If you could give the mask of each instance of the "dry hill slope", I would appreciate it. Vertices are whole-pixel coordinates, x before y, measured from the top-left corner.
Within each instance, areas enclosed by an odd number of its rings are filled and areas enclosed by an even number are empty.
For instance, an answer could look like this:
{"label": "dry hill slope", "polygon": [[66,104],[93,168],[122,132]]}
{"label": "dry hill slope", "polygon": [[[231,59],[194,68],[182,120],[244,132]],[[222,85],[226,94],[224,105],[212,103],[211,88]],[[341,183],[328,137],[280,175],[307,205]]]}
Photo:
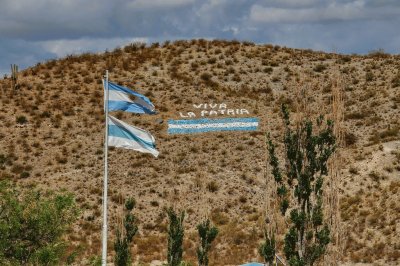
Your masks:
{"label": "dry hill slope", "polygon": [[[121,207],[121,197],[134,196],[139,204],[136,213],[140,221],[140,235],[136,240],[135,251],[143,262],[164,258],[166,221],[163,208],[172,205],[187,209],[185,259],[195,261],[195,247],[197,238],[194,228],[200,216],[208,211],[221,231],[211,257],[211,265],[225,265],[259,259],[256,250],[262,234],[260,226],[263,203],[266,156],[264,133],[268,131],[279,138],[282,127],[279,111],[280,103],[294,104],[298,87],[307,87],[309,109],[315,113],[329,113],[332,83],[331,74],[338,71],[344,80],[345,120],[345,146],[341,151],[343,162],[341,173],[341,209],[346,239],[343,262],[353,263],[360,262],[382,265],[395,265],[400,263],[400,118],[400,57],[376,53],[366,56],[346,56],[248,43],[197,40],[152,45],[151,47],[135,44],[98,55],[86,54],[38,64],[20,73],[18,91],[11,91],[9,79],[0,80],[1,98],[0,105],[2,126],[0,130],[0,179],[12,179],[25,186],[38,185],[43,188],[64,189],[74,192],[82,209],[82,216],[69,238],[84,248],[83,258],[100,253],[101,209],[101,182],[103,170],[103,148],[104,120],[102,111],[103,99],[101,76],[107,68],[113,82],[133,88],[149,97],[160,113],[154,116],[116,113],[117,117],[133,125],[149,130],[156,138],[160,155],[157,159],[145,154],[119,149],[110,151],[110,213],[113,222]],[[201,103],[225,103],[228,108],[237,109],[247,108],[251,115],[235,115],[261,118],[261,126],[257,132],[210,133],[191,135],[167,135],[167,120],[180,118],[179,112],[196,111],[193,106]]]}

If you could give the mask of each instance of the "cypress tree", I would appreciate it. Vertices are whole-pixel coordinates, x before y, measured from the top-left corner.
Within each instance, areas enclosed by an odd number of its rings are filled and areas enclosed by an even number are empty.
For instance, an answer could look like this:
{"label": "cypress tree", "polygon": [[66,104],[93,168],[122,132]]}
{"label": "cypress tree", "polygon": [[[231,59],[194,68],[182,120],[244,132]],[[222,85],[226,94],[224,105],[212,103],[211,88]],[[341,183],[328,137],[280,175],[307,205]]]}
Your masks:
{"label": "cypress tree", "polygon": [[323,217],[323,188],[324,178],[328,173],[327,161],[336,149],[336,141],[333,131],[333,122],[329,120],[325,121],[321,115],[316,122],[318,130],[314,130],[314,123],[308,119],[304,120],[294,129],[290,123],[289,111],[286,106],[282,104],[282,112],[285,125],[285,134],[284,138],[285,150],[285,168],[281,170],[279,160],[276,154],[276,147],[268,135],[269,162],[272,167],[272,174],[277,185],[277,193],[279,200],[281,214],[289,219],[289,227],[284,239],[284,253],[289,265],[312,265],[325,254],[328,245],[330,241],[330,230]]}
{"label": "cypress tree", "polygon": [[259,253],[267,264],[268,265],[272,264],[274,261],[276,251],[275,248],[275,237],[274,235],[270,236],[266,230],[264,233],[265,241],[259,248]]}
{"label": "cypress tree", "polygon": [[168,235],[168,241],[167,260],[169,266],[177,266],[181,264],[183,251],[182,244],[183,246],[184,229],[183,225],[185,213],[183,211],[178,215],[173,208],[167,209],[167,214],[169,218]]}
{"label": "cypress tree", "polygon": [[136,218],[132,212],[134,207],[136,203],[133,198],[130,198],[126,201],[125,206],[126,212],[124,220],[124,227],[125,233],[124,237],[118,228],[116,234],[116,239],[114,243],[115,257],[115,264],[119,266],[126,266],[131,264],[132,255],[130,253],[130,247],[133,241],[134,237],[138,231],[138,227],[136,223]]}
{"label": "cypress tree", "polygon": [[212,226],[209,219],[207,219],[197,225],[197,229],[199,234],[200,240],[200,245],[197,249],[198,265],[201,266],[208,266],[208,253],[211,247],[212,242],[214,241],[218,234],[218,229],[214,226]]}

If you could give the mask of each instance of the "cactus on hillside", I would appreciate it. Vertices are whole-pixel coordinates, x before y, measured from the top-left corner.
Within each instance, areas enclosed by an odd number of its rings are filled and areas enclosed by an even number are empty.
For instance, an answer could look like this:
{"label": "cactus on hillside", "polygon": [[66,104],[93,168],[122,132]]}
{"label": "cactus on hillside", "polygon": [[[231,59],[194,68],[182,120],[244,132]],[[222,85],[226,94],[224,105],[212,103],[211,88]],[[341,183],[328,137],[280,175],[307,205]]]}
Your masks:
{"label": "cactus on hillside", "polygon": [[12,82],[11,89],[17,89],[18,87],[17,80],[18,82],[18,66],[15,64],[11,64],[11,80]]}

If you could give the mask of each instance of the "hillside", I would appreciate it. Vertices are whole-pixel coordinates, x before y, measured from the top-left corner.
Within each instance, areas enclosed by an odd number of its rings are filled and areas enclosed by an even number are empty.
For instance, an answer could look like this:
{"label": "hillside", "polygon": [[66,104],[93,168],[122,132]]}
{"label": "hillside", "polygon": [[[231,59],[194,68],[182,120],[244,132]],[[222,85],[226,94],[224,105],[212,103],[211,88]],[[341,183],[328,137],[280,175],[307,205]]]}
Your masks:
{"label": "hillside", "polygon": [[[332,75],[340,73],[342,79],[345,111],[344,128],[344,143],[339,153],[342,159],[340,193],[344,240],[343,263],[353,264],[359,262],[377,265],[399,265],[400,259],[400,57],[377,52],[366,56],[333,54],[249,43],[195,40],[148,46],[134,44],[102,54],[86,54],[40,63],[21,72],[19,76],[19,90],[12,91],[10,78],[0,80],[1,97],[0,160],[0,179],[15,179],[20,185],[28,187],[35,185],[48,189],[67,190],[75,193],[83,213],[69,238],[74,244],[82,246],[82,261],[100,253],[104,125],[102,76],[108,68],[111,81],[134,89],[151,99],[159,113],[153,116],[118,112],[114,115],[128,123],[150,131],[155,136],[160,156],[156,159],[150,155],[121,149],[111,149],[109,156],[111,233],[122,206],[122,198],[132,195],[139,202],[135,212],[140,221],[140,235],[136,239],[135,251],[144,263],[165,259],[166,237],[166,218],[163,208],[173,205],[187,211],[186,226],[185,259],[195,261],[197,234],[194,229],[201,216],[208,213],[221,230],[211,257],[211,265],[227,265],[259,259],[256,250],[263,233],[260,226],[264,207],[266,159],[265,133],[269,131],[276,140],[281,140],[283,126],[280,114],[281,102],[293,106],[299,99],[299,87],[306,89],[307,106],[312,115],[329,114],[332,95]],[[250,114],[235,114],[235,117],[260,117],[259,130],[254,132],[222,132],[186,135],[167,135],[167,119],[179,119],[190,111],[200,117],[199,104],[218,104],[224,103],[230,109],[247,109]],[[216,117],[229,117],[221,114]]]}

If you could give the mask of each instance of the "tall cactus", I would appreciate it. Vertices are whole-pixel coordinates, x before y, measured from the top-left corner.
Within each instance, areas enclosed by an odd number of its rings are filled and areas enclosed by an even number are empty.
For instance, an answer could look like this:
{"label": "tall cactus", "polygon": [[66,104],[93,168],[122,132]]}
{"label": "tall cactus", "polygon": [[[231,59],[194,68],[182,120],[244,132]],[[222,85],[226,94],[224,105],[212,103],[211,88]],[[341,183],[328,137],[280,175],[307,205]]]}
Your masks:
{"label": "tall cactus", "polygon": [[12,89],[17,89],[18,85],[17,87],[18,75],[18,66],[15,64],[11,64],[11,77],[12,85]]}

